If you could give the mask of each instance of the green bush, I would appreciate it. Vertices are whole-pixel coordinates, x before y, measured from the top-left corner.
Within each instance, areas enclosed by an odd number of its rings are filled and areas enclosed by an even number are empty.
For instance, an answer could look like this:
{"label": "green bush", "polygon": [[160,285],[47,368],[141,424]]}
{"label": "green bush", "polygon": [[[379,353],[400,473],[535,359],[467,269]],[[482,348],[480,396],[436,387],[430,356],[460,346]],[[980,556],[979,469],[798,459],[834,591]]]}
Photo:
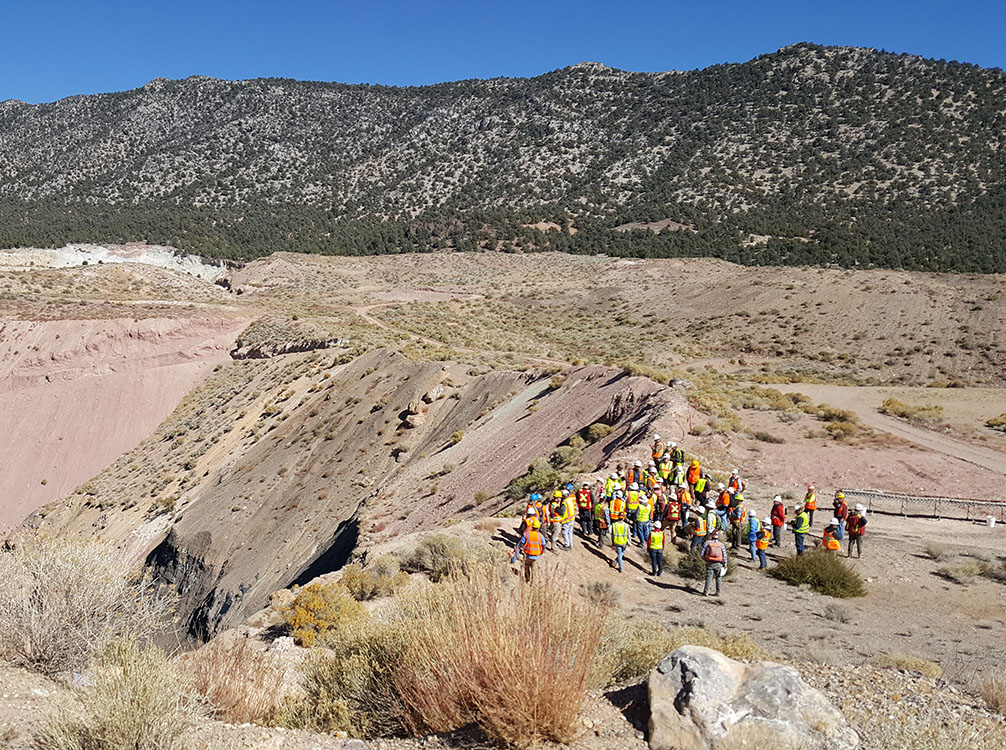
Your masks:
{"label": "green bush", "polygon": [[532,492],[545,493],[561,484],[566,477],[564,473],[560,472],[551,462],[543,458],[540,458],[530,465],[526,474],[512,481],[505,492],[510,500],[515,501],[525,497]]}
{"label": "green bush", "polygon": [[824,550],[811,550],[802,555],[789,557],[782,560],[770,571],[771,575],[792,585],[805,585],[822,594],[839,598],[848,598],[866,595],[865,583],[859,574],[835,554]]}
{"label": "green bush", "polygon": [[[706,563],[702,558],[699,550],[694,550],[680,556],[677,567],[678,574],[687,579],[704,581],[707,573],[707,567]],[[736,555],[728,552],[727,559],[728,561],[726,579],[732,579],[737,567]]]}
{"label": "green bush", "polygon": [[604,438],[612,433],[613,429],[610,425],[598,422],[591,425],[587,428],[587,433],[591,442],[595,442]]}
{"label": "green bush", "polygon": [[851,411],[838,409],[825,404],[822,404],[817,406],[817,415],[820,420],[827,422],[835,422],[858,423],[859,419],[857,415]]}

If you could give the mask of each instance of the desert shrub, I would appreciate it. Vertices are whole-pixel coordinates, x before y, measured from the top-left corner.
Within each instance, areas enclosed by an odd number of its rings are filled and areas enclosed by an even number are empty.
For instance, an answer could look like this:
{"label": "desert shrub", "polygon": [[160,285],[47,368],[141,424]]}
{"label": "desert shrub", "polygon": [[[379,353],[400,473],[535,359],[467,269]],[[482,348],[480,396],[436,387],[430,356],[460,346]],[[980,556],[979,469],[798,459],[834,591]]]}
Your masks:
{"label": "desert shrub", "polygon": [[925,545],[923,550],[927,557],[938,562],[942,562],[956,557],[956,553],[949,547],[943,544],[930,542]]}
{"label": "desert shrub", "polygon": [[173,750],[185,747],[181,737],[186,728],[203,713],[201,703],[174,665],[155,647],[140,647],[134,642],[122,642],[107,649],[94,669],[95,687],[76,692],[70,699],[61,702],[39,722],[35,743],[38,750]]}
{"label": "desert shrub", "polygon": [[579,719],[601,638],[601,614],[581,600],[558,580],[542,575],[533,586],[518,585],[507,591],[495,569],[487,568],[468,576],[455,576],[403,601],[399,614],[405,626],[404,652],[394,671],[394,682],[408,711],[408,722],[413,732],[445,732],[475,723],[494,739],[524,748],[547,741],[569,742],[577,735]]}
{"label": "desert shrub", "polygon": [[824,426],[824,430],[832,437],[837,440],[853,437],[859,433],[860,429],[857,424],[847,421],[832,421]]}
{"label": "desert shrub", "polygon": [[340,629],[347,624],[366,615],[362,606],[350,593],[347,588],[339,583],[315,582],[301,589],[294,600],[280,611],[283,625],[299,645],[309,647],[326,643],[336,637]]}
{"label": "desert shrub", "polygon": [[623,366],[623,374],[628,376],[645,377],[650,379],[662,385],[668,385],[672,378],[667,374],[645,365],[634,362],[629,362]]}
{"label": "desert shrub", "polygon": [[473,498],[473,503],[477,506],[479,506],[489,499],[489,495],[483,491],[475,491]]}
{"label": "desert shrub", "polygon": [[401,564],[403,569],[411,573],[424,573],[434,582],[440,581],[452,573],[465,573],[477,567],[487,565],[497,566],[502,559],[499,548],[480,540],[444,534],[439,534],[423,538],[413,550],[405,555]]}
{"label": "desert shrub", "polygon": [[965,561],[958,564],[954,565],[940,567],[935,571],[938,576],[950,581],[961,585],[965,585],[974,582],[977,577],[982,574],[982,563],[973,561]]}
{"label": "desert shrub", "polygon": [[660,660],[674,649],[669,632],[659,625],[638,623],[624,618],[611,617],[605,621],[591,682],[598,687],[608,687],[637,680],[648,674]]}
{"label": "desert shrub", "polygon": [[459,443],[463,440],[464,436],[464,431],[455,431],[450,438],[450,444],[455,445]]}
{"label": "desert shrub", "polygon": [[984,423],[990,428],[1002,431],[1006,431],[1006,412],[988,420]]}
{"label": "desert shrub", "polygon": [[506,492],[509,499],[514,501],[525,497],[532,492],[544,493],[562,483],[565,475],[557,469],[554,465],[544,458],[540,458],[530,465],[526,474],[513,480],[508,486]]}
{"label": "desert shrub", "polygon": [[396,589],[408,582],[408,573],[401,571],[399,563],[395,558],[388,556],[381,556],[365,567],[358,564],[350,564],[343,568],[340,582],[357,601],[364,601],[393,594]]}
{"label": "desert shrub", "polygon": [[558,469],[570,466],[578,465],[582,458],[583,454],[581,449],[568,444],[567,446],[559,446],[550,458],[550,463]]}
{"label": "desert shrub", "polygon": [[251,639],[244,638],[232,644],[214,641],[183,659],[183,668],[194,689],[221,718],[231,723],[268,723],[282,704],[287,692],[280,674],[282,668],[274,655],[255,647]]}
{"label": "desert shrub", "polygon": [[978,692],[989,708],[1002,714],[1006,714],[1006,677],[997,674],[988,677],[981,681],[978,686]]}
{"label": "desert shrub", "polygon": [[401,628],[359,618],[341,630],[338,639],[333,639],[325,651],[312,653],[299,665],[303,696],[286,700],[274,723],[283,727],[333,734],[341,731],[359,737],[385,736],[402,733],[404,729],[401,719],[405,710],[394,687],[391,675],[402,654]]}
{"label": "desert shrub", "polygon": [[824,618],[830,621],[837,622],[845,624],[850,622],[852,618],[850,611],[846,608],[833,603],[825,606],[823,610],[823,614]]}
{"label": "desert shrub", "polygon": [[792,585],[805,585],[822,594],[840,598],[848,598],[862,596],[866,593],[865,583],[858,573],[839,557],[825,550],[811,550],[802,555],[789,557],[780,561],[776,567],[770,570],[771,575]]}
{"label": "desert shrub", "polygon": [[883,414],[900,418],[913,422],[925,424],[931,424],[939,422],[943,416],[943,408],[936,405],[914,406],[903,403],[893,398],[888,398],[882,404],[878,411]]}
{"label": "desert shrub", "polygon": [[785,439],[763,431],[756,431],[751,434],[757,440],[772,444],[780,444],[785,443]]}
{"label": "desert shrub", "polygon": [[594,581],[581,585],[581,593],[587,600],[596,605],[608,609],[617,607],[619,600],[619,592],[610,581]]}
{"label": "desert shrub", "polygon": [[612,433],[613,429],[610,425],[598,422],[591,425],[587,428],[587,435],[591,442],[595,442],[604,438]]}
{"label": "desert shrub", "polygon": [[925,676],[936,679],[943,675],[943,670],[938,664],[920,657],[897,652],[886,652],[874,656],[871,660],[872,664],[879,667],[896,669],[921,673]]}
{"label": "desert shrub", "polygon": [[[702,558],[700,554],[700,550],[694,550],[680,556],[677,565],[677,571],[682,577],[693,580],[705,580],[707,572],[706,562]],[[727,570],[726,579],[731,579],[735,573],[737,568],[736,554],[731,551],[727,555]]]}
{"label": "desert shrub", "polygon": [[859,419],[857,415],[851,411],[834,408],[826,404],[822,404],[817,406],[817,415],[820,420],[827,422],[835,422],[858,423]]}
{"label": "desert shrub", "polygon": [[0,555],[0,656],[14,664],[51,676],[59,672],[86,668],[93,656],[116,640],[126,638],[143,639],[170,626],[175,599],[169,592],[157,589],[147,577],[137,576],[114,548],[96,541],[76,541],[36,537],[23,541],[13,550]]}
{"label": "desert shrub", "polygon": [[565,383],[567,379],[566,375],[556,373],[558,374],[553,375],[549,383],[549,390],[557,390],[562,387]]}

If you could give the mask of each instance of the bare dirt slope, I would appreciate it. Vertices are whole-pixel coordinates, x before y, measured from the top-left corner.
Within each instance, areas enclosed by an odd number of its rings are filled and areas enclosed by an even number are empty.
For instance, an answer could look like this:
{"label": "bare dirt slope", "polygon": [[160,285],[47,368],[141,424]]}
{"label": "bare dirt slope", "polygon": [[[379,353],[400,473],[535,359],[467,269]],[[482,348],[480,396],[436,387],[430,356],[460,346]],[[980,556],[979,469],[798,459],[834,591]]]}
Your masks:
{"label": "bare dirt slope", "polygon": [[0,420],[7,427],[0,436],[0,450],[6,458],[0,466],[0,486],[6,499],[0,506],[0,533],[16,524],[37,507],[63,496],[93,476],[152,432],[171,412],[184,395],[216,365],[227,358],[227,351],[245,322],[231,319],[178,317],[173,319],[30,321],[7,320],[0,325]]}

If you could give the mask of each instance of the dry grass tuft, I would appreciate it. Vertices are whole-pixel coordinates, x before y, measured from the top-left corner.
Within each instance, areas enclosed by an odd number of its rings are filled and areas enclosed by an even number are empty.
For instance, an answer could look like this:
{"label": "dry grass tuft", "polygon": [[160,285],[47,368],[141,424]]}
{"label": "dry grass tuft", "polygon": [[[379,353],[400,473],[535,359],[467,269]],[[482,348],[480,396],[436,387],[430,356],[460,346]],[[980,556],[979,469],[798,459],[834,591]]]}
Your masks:
{"label": "dry grass tuft", "polygon": [[404,556],[401,564],[403,569],[411,573],[425,573],[433,582],[437,582],[455,573],[461,574],[488,565],[497,565],[505,561],[502,550],[483,540],[444,534],[438,534],[424,538],[410,553]]}
{"label": "dry grass tuft", "polygon": [[282,679],[281,668],[274,655],[256,648],[250,639],[245,638],[232,645],[212,642],[183,660],[183,669],[190,679],[194,688],[225,722],[267,724],[274,716],[286,697],[287,692]]}
{"label": "dry grass tuft", "polygon": [[870,722],[869,727],[874,747],[890,750],[999,750],[1002,746],[1001,734],[986,726],[980,726],[962,716],[948,719],[930,710],[917,711],[907,710],[894,712],[882,722]]}
{"label": "dry grass tuft", "polygon": [[904,654],[899,652],[887,652],[875,656],[871,659],[871,663],[879,667],[896,669],[921,673],[925,676],[935,679],[943,675],[943,669],[936,663],[917,656]]}
{"label": "dry grass tuft", "polygon": [[978,686],[978,692],[990,709],[1002,714],[1006,714],[1006,677],[999,675],[994,675],[984,679]]}
{"label": "dry grass tuft", "polygon": [[182,750],[184,730],[204,713],[200,702],[175,666],[171,664],[160,650],[153,647],[142,648],[131,642],[123,642],[109,649],[95,669],[95,687],[77,692],[71,699],[57,704],[51,713],[43,718],[38,726],[35,745],[40,750]]}
{"label": "dry grass tuft", "polygon": [[97,541],[74,541],[43,537],[24,540],[12,551],[0,555],[0,656],[14,664],[50,676],[58,673],[87,667],[92,657],[117,639],[142,638],[169,628],[175,600],[168,592],[158,590],[147,578],[135,575],[115,549]]}
{"label": "dry grass tuft", "polygon": [[937,575],[952,582],[962,585],[970,584],[976,580],[978,576],[982,574],[982,564],[974,561],[965,561],[955,565],[940,567],[935,571]]}
{"label": "dry grass tuft", "polygon": [[927,557],[938,562],[943,562],[956,557],[956,552],[946,545],[932,542],[925,544],[923,550]]}
{"label": "dry grass tuft", "polygon": [[605,609],[612,609],[617,607],[619,602],[620,593],[610,581],[594,581],[581,585],[581,594],[591,603]]}
{"label": "dry grass tuft", "polygon": [[399,562],[391,556],[380,556],[365,567],[358,564],[351,564],[343,567],[340,582],[357,601],[365,601],[376,598],[390,596],[399,588],[408,582],[408,573],[400,570]]}

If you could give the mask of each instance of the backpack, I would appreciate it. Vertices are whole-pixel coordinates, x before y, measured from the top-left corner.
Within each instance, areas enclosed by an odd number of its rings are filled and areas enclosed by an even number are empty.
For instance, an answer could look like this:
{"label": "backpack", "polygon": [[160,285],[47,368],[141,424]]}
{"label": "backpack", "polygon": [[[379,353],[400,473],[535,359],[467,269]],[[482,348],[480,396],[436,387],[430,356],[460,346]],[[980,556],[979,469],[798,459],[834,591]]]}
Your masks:
{"label": "backpack", "polygon": [[707,543],[703,557],[704,560],[709,563],[724,563],[724,548],[721,542],[716,541]]}

